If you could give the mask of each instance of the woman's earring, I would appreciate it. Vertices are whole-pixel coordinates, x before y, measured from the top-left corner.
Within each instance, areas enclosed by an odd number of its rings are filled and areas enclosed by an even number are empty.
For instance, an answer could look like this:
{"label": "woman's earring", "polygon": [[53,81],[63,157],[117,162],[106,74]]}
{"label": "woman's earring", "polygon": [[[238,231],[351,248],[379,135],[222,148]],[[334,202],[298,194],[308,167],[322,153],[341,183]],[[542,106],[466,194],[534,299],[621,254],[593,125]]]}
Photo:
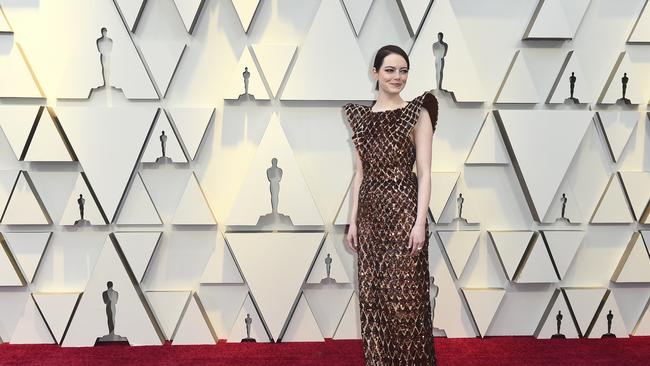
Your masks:
{"label": "woman's earring", "polygon": [[376,81],[375,90],[379,90],[379,85],[378,81]]}

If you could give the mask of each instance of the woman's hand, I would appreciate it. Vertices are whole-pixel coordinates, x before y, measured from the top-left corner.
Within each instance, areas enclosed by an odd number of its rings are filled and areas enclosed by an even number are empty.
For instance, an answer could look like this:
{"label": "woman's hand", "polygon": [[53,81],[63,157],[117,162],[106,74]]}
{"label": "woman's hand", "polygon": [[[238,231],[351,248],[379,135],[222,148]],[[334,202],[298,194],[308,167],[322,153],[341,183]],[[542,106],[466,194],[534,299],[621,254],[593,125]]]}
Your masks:
{"label": "woman's hand", "polygon": [[426,227],[424,223],[415,223],[410,233],[408,246],[411,250],[409,255],[414,256],[424,247],[426,238]]}
{"label": "woman's hand", "polygon": [[356,252],[358,247],[358,242],[357,227],[355,223],[350,223],[349,228],[347,236],[347,240],[346,244],[352,251]]}

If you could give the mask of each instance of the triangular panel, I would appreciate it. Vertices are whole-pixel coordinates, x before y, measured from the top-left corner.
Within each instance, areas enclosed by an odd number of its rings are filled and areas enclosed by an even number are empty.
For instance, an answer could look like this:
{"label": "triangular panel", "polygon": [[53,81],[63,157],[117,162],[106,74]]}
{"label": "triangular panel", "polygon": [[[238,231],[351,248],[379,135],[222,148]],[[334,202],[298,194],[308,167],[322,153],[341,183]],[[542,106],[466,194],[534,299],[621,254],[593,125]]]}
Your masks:
{"label": "triangular panel", "polygon": [[266,174],[275,161],[278,168],[282,169],[282,176],[279,185],[279,198],[277,212],[288,216],[294,225],[322,225],[322,218],[303,176],[299,165],[278,118],[274,114],[257,149],[256,153],[245,180],[241,186],[239,194],[231,210],[227,225],[256,225],[262,215],[270,214],[272,210],[269,179]]}
{"label": "triangular panel", "polygon": [[103,301],[103,294],[110,280],[113,284],[113,290],[119,293],[115,316],[115,334],[126,337],[130,345],[161,345],[162,343],[142,300],[142,295],[127,273],[117,253],[112,239],[107,238],[80,301],[62,344],[65,347],[74,347],[93,346],[98,338],[109,333],[107,324],[106,307]]}
{"label": "triangular panel", "polygon": [[2,303],[2,312],[0,312],[0,335],[5,342],[9,342],[14,331],[18,321],[24,311],[26,304],[29,299],[29,289],[23,288],[19,288],[14,291],[7,291],[8,289],[0,292],[0,303]]}
{"label": "triangular panel", "polygon": [[51,223],[49,216],[36,193],[33,189],[32,184],[27,177],[27,172],[22,171],[19,176],[16,182],[12,193],[1,220],[3,224],[10,225],[30,224],[35,225],[41,224],[42,225]]}
{"label": "triangular panel", "polygon": [[335,331],[333,339],[362,339],[360,320],[360,308],[359,299],[357,293],[353,292],[351,296],[346,309]]}
{"label": "triangular panel", "polygon": [[[502,133],[506,134],[514,155],[510,158],[517,163],[518,172],[525,183],[524,190],[529,200],[529,204],[534,218],[544,217],[567,170],[592,120],[593,112],[587,111],[562,111],[538,110],[534,111],[514,110],[499,110],[497,117]],[[549,148],[551,142],[554,148]]]}
{"label": "triangular panel", "polygon": [[339,208],[339,210],[334,221],[334,225],[346,225],[350,224],[350,216],[352,207],[352,183],[354,182],[354,178],[355,172],[352,172],[353,175],[347,187],[343,201]]}
{"label": "triangular panel", "polygon": [[[297,58],[282,95],[282,99],[289,100],[374,100],[372,89],[373,82],[368,78],[367,64],[356,41],[355,35],[351,27],[345,21],[346,17],[342,4],[338,1],[322,1],[309,31],[299,51]],[[345,55],[345,58],[332,58],[328,67],[323,68],[320,62],[324,54],[334,54]],[[332,83],[331,80],[345,80],[346,88],[341,88],[338,83]],[[334,23],[342,26],[332,27]]]}
{"label": "triangular panel", "polygon": [[17,159],[21,158],[31,131],[38,114],[44,108],[37,105],[2,105],[0,108],[0,127],[4,133]]}
{"label": "triangular panel", "polygon": [[[598,103],[607,104],[612,104],[629,103],[629,106],[634,106],[643,102],[648,99],[648,92],[647,85],[650,79],[647,76],[648,64],[645,60],[645,50],[641,47],[626,47],[626,50],[620,53],[615,61],[609,76],[599,96]],[[625,81],[625,95],[623,95],[623,84]],[[624,96],[627,101],[621,100]]]}
{"label": "triangular panel", "polygon": [[18,272],[20,270],[14,266],[12,259],[9,254],[5,249],[1,242],[0,245],[0,286],[23,286],[24,284]]}
{"label": "triangular panel", "polygon": [[60,343],[64,335],[64,333],[70,321],[74,309],[80,295],[79,293],[33,293],[33,297],[37,304],[39,309],[46,321],[57,343]]}
{"label": "triangular panel", "polygon": [[650,171],[621,171],[620,176],[625,187],[625,191],[628,196],[636,218],[639,221],[650,199],[650,190],[647,189],[650,185]]}
{"label": "triangular panel", "polygon": [[232,233],[226,236],[233,250],[236,259],[251,290],[253,296],[274,339],[278,339],[281,331],[289,315],[289,311],[299,294],[299,290],[306,276],[307,272],[322,239],[323,233],[293,233],[280,232],[276,233]]}
{"label": "triangular panel", "polygon": [[442,88],[451,92],[455,101],[464,102],[482,102],[486,100],[485,88],[476,67],[468,44],[465,39],[458,17],[451,0],[435,0],[432,4],[421,30],[410,52],[410,65],[409,80],[402,94],[407,100],[420,95],[424,91],[438,88],[435,64],[436,60],[432,50],[432,45],[438,42],[438,33],[443,33],[442,42],[447,43],[447,52],[444,57],[445,63],[443,74]]}
{"label": "triangular panel", "polygon": [[62,139],[61,133],[55,123],[47,109],[42,113],[38,122],[36,122],[36,128],[32,137],[24,161],[55,161],[73,161],[67,147]]}
{"label": "triangular panel", "polygon": [[570,339],[574,339],[579,337],[578,331],[575,327],[574,321],[564,296],[559,290],[554,296],[554,302],[550,310],[541,321],[542,327],[536,337],[540,339],[547,339],[558,333],[558,322],[559,324],[559,333]]}
{"label": "triangular panel", "polygon": [[233,4],[238,15],[242,25],[245,32],[248,32],[251,22],[256,12],[260,2],[260,0],[232,0]]}
{"label": "triangular panel", "polygon": [[146,293],[147,299],[157,320],[163,331],[167,340],[173,339],[174,334],[184,309],[188,303],[191,293],[188,291],[151,291]]}
{"label": "triangular panel", "polygon": [[650,7],[647,2],[646,2],[628,39],[627,42],[631,43],[650,44]]}
{"label": "triangular panel", "polygon": [[416,35],[425,18],[425,16],[431,4],[432,0],[398,0],[398,3],[406,24],[409,32],[411,36]]}
{"label": "triangular panel", "polygon": [[465,164],[469,165],[488,164],[494,164],[505,165],[509,164],[509,158],[504,143],[492,114],[488,114],[470,152]]}
{"label": "triangular panel", "polygon": [[273,96],[278,96],[281,86],[286,76],[290,64],[296,52],[297,46],[294,44],[282,44],[261,43],[250,45],[259,64]]}
{"label": "triangular panel", "polygon": [[432,183],[431,196],[429,202],[429,207],[432,213],[435,222],[440,222],[444,211],[448,204],[453,198],[451,197],[458,182],[460,176],[460,172],[431,172],[431,179]]}
{"label": "triangular panel", "polygon": [[202,191],[194,174],[191,174],[177,208],[172,221],[172,224],[179,225],[212,225],[216,224],[214,217]]}
{"label": "triangular panel", "polygon": [[553,0],[542,0],[530,25],[523,39],[573,39],[575,35],[590,2],[590,0],[577,0],[573,1]]}
{"label": "triangular panel", "polygon": [[[248,294],[248,288],[244,285],[214,285],[201,285],[197,293],[210,321],[211,326],[220,339],[226,339],[231,340],[230,333],[233,328],[234,322],[239,315],[243,304]],[[237,329],[240,330],[238,324]]]}
{"label": "triangular panel", "polygon": [[585,235],[585,231],[560,230],[555,231],[542,231],[543,234],[551,254],[551,258],[559,275],[560,279],[563,279],[574,259],[579,249]]}
{"label": "triangular panel", "polygon": [[[39,197],[49,214],[52,221],[57,224],[60,222],[69,199],[73,195],[73,191],[80,175],[77,171],[68,169],[59,171],[51,169],[48,170],[30,171],[29,176],[34,185],[34,189],[38,192]],[[93,199],[89,196],[86,197],[93,201]],[[77,217],[80,212],[77,209]],[[94,201],[88,204],[95,204]]]}
{"label": "triangular panel", "polygon": [[325,240],[307,280],[307,283],[315,284],[324,283],[328,283],[328,266],[329,268],[329,279],[333,279],[338,283],[351,283],[343,264],[331,240]]}
{"label": "triangular panel", "polygon": [[195,295],[190,297],[189,302],[180,321],[175,335],[173,340],[172,345],[216,344],[216,340],[209,326],[207,317],[197,301],[197,297]]}
{"label": "triangular panel", "polygon": [[130,31],[134,32],[137,26],[138,21],[146,3],[146,0],[116,0],[116,4],[121,12],[127,24]]}
{"label": "triangular panel", "polygon": [[480,231],[437,231],[446,253],[452,265],[456,279],[460,278],[467,263],[478,241]]}
{"label": "triangular panel", "polygon": [[30,296],[28,300],[21,316],[12,335],[10,343],[13,344],[51,344],[55,342],[47,326],[32,297]]}
{"label": "triangular panel", "polygon": [[614,296],[613,292],[610,292],[602,308],[594,320],[593,326],[588,336],[590,338],[600,338],[607,334],[613,334],[618,338],[628,338],[631,331],[627,329],[624,321],[619,303]]}
{"label": "triangular panel", "polygon": [[142,281],[147,268],[151,260],[153,253],[159,242],[162,232],[116,232],[115,236],[122,251],[137,281]]}
{"label": "triangular panel", "polygon": [[557,84],[553,90],[547,103],[556,104],[564,103],[566,99],[571,97],[571,77],[575,76],[574,90],[573,97],[577,99],[580,103],[591,103],[595,101],[594,99],[596,92],[592,82],[584,70],[589,70],[584,65],[588,63],[575,51],[570,51],[568,55],[568,60],[557,80]]}
{"label": "triangular panel", "polygon": [[160,241],[142,283],[143,287],[150,291],[187,291],[194,290],[200,283],[201,278],[206,268],[207,263],[215,249],[215,245],[219,232],[212,230],[166,230]]}
{"label": "triangular panel", "polygon": [[472,315],[475,321],[479,331],[482,336],[485,336],[506,292],[504,289],[492,288],[494,289],[475,289],[463,288],[462,290],[465,297],[471,310]]}
{"label": "triangular panel", "polygon": [[429,269],[432,280],[430,291],[430,299],[432,307],[432,311],[434,331],[434,336],[438,332],[442,332],[449,338],[460,338],[475,337],[478,335],[465,301],[458,289],[450,269],[439,246],[432,235],[429,246]]}
{"label": "triangular panel", "polygon": [[205,0],[174,0],[176,7],[177,8],[185,26],[188,32],[192,33],[200,12],[201,7]]}
{"label": "triangular panel", "polygon": [[35,273],[40,262],[46,247],[52,234],[51,232],[4,232],[4,237],[23,274],[24,278],[29,282],[33,281]]}
{"label": "triangular panel", "polygon": [[255,61],[248,47],[245,47],[240,57],[237,65],[233,70],[232,75],[222,88],[227,100],[236,100],[246,92],[246,78],[248,81],[248,93],[252,95],[256,100],[269,100],[269,95],[263,81],[262,74],[259,70]]}
{"label": "triangular panel", "polygon": [[189,156],[192,160],[196,158],[196,155],[215,110],[214,108],[170,108],[170,113],[172,118]]}
{"label": "triangular panel", "polygon": [[530,231],[489,231],[489,234],[495,247],[499,260],[503,267],[508,279],[512,280],[518,267],[522,260],[526,250],[534,232]]}
{"label": "triangular panel", "polygon": [[16,182],[19,177],[20,171],[14,170],[0,170],[0,210],[4,211],[6,207],[11,195]]}
{"label": "triangular panel", "polygon": [[184,154],[174,129],[172,127],[166,113],[161,111],[156,122],[154,127],[149,135],[149,139],[140,162],[156,162],[157,159],[163,156],[162,146],[164,139],[165,145],[165,156],[171,159],[175,163],[185,163],[187,160]]}
{"label": "triangular panel", "polygon": [[83,204],[84,215],[83,219],[89,221],[91,225],[102,225],[106,224],[99,207],[93,196],[82,175],[78,174],[76,182],[67,201],[63,214],[59,223],[59,225],[74,225],[77,220],[81,220],[81,205],[79,200],[82,200]]}
{"label": "triangular panel", "polygon": [[590,221],[592,223],[607,223],[611,224],[616,223],[629,223],[634,221],[628,205],[625,193],[618,174],[613,174],[611,177]]}
{"label": "triangular panel", "polygon": [[[73,0],[44,1],[38,2],[38,7],[11,9],[12,26],[20,38],[20,43],[29,59],[30,66],[48,97],[82,99],[88,98],[92,90],[104,85],[100,56],[100,51],[104,53],[109,71],[107,83],[113,87],[120,88],[124,96],[131,99],[159,99],[131,37],[129,30],[113,1],[80,2]],[[127,12],[130,19],[139,11],[142,0],[124,0],[119,4],[134,10]],[[52,57],[52,50],[45,44],[57,44],[56,51],[61,54],[74,55],[70,57]],[[97,41],[102,37],[101,28],[106,28],[106,33],[99,46]],[[17,73],[18,68],[8,67],[13,73]],[[65,39],[75,40],[73,42],[60,42]],[[3,65],[0,70],[6,70]],[[36,29],[33,24],[39,25]]]}
{"label": "triangular panel", "polygon": [[140,172],[142,179],[146,186],[151,198],[155,205],[160,216],[164,222],[171,222],[172,219],[185,188],[190,177],[193,174],[191,170],[179,169],[147,169]]}
{"label": "triangular panel", "polygon": [[58,107],[57,111],[64,130],[109,221],[113,221],[116,210],[137,162],[146,136],[154,119],[156,109],[152,107],[98,108]]}
{"label": "triangular panel", "polygon": [[339,288],[339,286],[320,286],[317,288],[307,288],[303,289],[303,294],[306,299],[320,329],[322,336],[326,338],[332,338],[337,327],[342,318],[347,307],[353,292],[353,288]]}
{"label": "triangular panel", "polygon": [[282,342],[319,342],[324,341],[323,336],[320,331],[317,323],[306,299],[304,295],[301,295],[298,303],[285,332],[283,333]]}
{"label": "triangular panel", "polygon": [[510,66],[510,70],[506,75],[499,93],[496,98],[496,103],[544,103],[548,97],[558,73],[567,57],[567,51],[560,48],[523,48],[518,50]]}
{"label": "triangular panel", "polygon": [[0,85],[0,98],[44,98],[31,72],[27,62],[24,57],[22,50],[18,44],[14,44],[8,53],[3,52],[3,54],[0,58],[0,79],[4,81]]}
{"label": "triangular panel", "polygon": [[355,30],[357,37],[360,33],[361,29],[368,14],[370,8],[374,0],[342,0],[350,20]]}
{"label": "triangular panel", "polygon": [[[254,339],[258,342],[270,342],[264,326],[255,306],[251,300],[250,296],[246,296],[245,300],[235,320],[232,328],[229,333],[228,342],[240,342],[245,338],[249,337]],[[250,334],[247,334],[247,318],[250,318]]]}
{"label": "triangular panel", "polygon": [[633,132],[634,131],[639,119],[639,115],[637,111],[598,111],[599,118],[604,132],[607,139],[607,147],[612,157],[613,161],[618,161]]}
{"label": "triangular panel", "polygon": [[201,284],[219,284],[223,283],[240,284],[244,283],[230,250],[226,244],[223,234],[219,231],[215,245],[215,249],[209,261],[201,278]]}
{"label": "triangular panel", "polygon": [[150,197],[139,173],[134,176],[134,178],[129,191],[119,212],[117,224],[122,225],[161,225],[162,221]]}
{"label": "triangular panel", "polygon": [[638,233],[634,233],[612,277],[612,282],[621,283],[629,283],[650,282],[650,256],[641,235]]}
{"label": "triangular panel", "polygon": [[571,307],[572,312],[576,318],[581,336],[585,335],[591,325],[597,311],[605,295],[608,290],[605,288],[567,288],[563,290],[567,297]]}
{"label": "triangular panel", "polygon": [[516,50],[512,63],[503,83],[503,85],[496,98],[496,103],[537,103],[539,99],[540,95],[535,85],[530,68],[524,56],[524,50]]}
{"label": "triangular panel", "polygon": [[172,79],[183,55],[186,49],[186,44],[182,42],[166,39],[163,41],[140,41],[139,46],[144,58],[159,89],[162,95],[165,96],[169,88]]}
{"label": "triangular panel", "polygon": [[527,256],[523,263],[519,272],[515,277],[514,281],[518,283],[553,283],[558,282],[558,278],[556,274],[547,249],[541,235],[538,235],[527,251]]}

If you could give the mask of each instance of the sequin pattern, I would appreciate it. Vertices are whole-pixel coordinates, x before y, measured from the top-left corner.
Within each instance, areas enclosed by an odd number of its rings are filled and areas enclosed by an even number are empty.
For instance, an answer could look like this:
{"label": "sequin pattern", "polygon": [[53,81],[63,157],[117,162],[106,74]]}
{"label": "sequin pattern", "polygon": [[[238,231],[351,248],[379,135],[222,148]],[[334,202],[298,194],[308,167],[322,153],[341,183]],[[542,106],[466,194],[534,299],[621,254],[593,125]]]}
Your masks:
{"label": "sequin pattern", "polygon": [[430,284],[428,260],[429,222],[427,217],[425,245],[419,253],[411,258],[408,246],[409,235],[417,216],[417,176],[413,171],[416,155],[415,145],[411,138],[411,132],[423,107],[430,115],[434,132],[437,123],[438,101],[431,93],[427,92],[407,103],[406,107],[374,113],[369,106],[349,103],[342,108],[352,129],[352,140],[362,160],[363,178],[358,197],[357,228],[359,245],[357,253],[361,329],[365,361],[367,366],[435,365],[435,360],[430,302]]}

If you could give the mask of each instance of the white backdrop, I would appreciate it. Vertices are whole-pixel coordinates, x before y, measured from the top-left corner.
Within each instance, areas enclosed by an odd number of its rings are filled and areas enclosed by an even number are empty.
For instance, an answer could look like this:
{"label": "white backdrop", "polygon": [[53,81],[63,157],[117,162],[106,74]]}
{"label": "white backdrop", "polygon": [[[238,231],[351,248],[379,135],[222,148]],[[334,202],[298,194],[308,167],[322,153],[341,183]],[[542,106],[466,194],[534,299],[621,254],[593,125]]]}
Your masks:
{"label": "white backdrop", "polygon": [[[89,346],[108,332],[102,294],[110,280],[119,294],[115,332],[135,344],[214,344],[220,338],[236,343],[246,336],[245,317],[251,315],[251,336],[260,341],[313,341],[360,338],[354,255],[344,245],[350,206],[349,187],[354,173],[352,141],[340,107],[350,101],[369,103],[374,97],[370,69],[375,51],[384,44],[398,44],[409,52],[412,66],[404,97],[410,99],[436,86],[432,45],[440,31],[449,45],[443,86],[454,94],[436,93],[441,107],[433,143],[430,268],[436,291],[434,323],[436,336],[532,335],[546,339],[556,332],[556,313],[563,311],[562,333],[569,337],[598,337],[607,332],[607,312],[613,311],[611,331],[618,337],[650,334],[650,254],[650,140],[648,108],[650,101],[650,6],[646,0],[103,0],[0,0],[0,233],[0,341],[12,343],[57,343],[63,346]],[[278,211],[291,219],[291,225],[277,232],[257,221],[271,210],[267,175],[273,157],[281,170]],[[113,44],[106,62],[112,88],[102,88],[102,70],[97,43],[104,26]],[[167,134],[166,151],[174,164],[157,165],[161,130]],[[253,101],[241,101],[244,67],[248,67]],[[79,193],[85,196],[85,217],[92,225],[77,228]],[[332,257],[331,276],[337,283],[324,285],[326,254]],[[627,105],[620,105],[622,73],[628,73]],[[576,74],[575,104],[568,105],[570,73]],[[463,223],[456,220],[458,194],[463,193]],[[560,222],[563,193],[567,196],[565,215],[571,222]]]}

